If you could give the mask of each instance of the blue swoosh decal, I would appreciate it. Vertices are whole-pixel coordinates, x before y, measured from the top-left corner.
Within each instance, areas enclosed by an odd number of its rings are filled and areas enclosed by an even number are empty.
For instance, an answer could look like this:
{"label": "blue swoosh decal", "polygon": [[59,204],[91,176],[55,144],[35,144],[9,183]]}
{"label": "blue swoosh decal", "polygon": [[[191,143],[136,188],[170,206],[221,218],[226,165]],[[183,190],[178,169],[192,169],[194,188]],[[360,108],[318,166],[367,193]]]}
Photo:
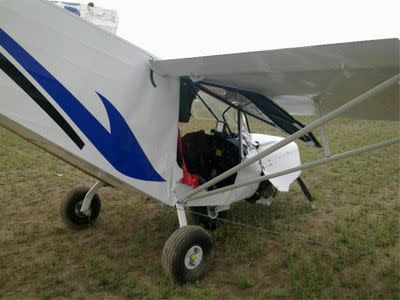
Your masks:
{"label": "blue swoosh decal", "polygon": [[120,113],[109,100],[98,92],[96,92],[103,104],[107,112],[111,128],[110,132],[81,104],[79,100],[72,95],[66,88],[37,61],[4,31],[0,28],[0,45],[31,75],[54,100],[80,129],[104,157],[116,170],[129,177],[147,181],[163,182],[165,181],[156,171],[149,160],[126,122]]}

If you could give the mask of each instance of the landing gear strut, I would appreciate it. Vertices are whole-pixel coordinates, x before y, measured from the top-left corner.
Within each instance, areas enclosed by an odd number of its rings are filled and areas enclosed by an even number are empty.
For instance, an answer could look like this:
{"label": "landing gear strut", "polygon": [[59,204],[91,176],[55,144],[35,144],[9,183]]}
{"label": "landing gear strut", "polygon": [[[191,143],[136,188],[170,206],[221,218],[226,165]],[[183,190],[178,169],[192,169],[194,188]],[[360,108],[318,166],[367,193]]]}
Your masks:
{"label": "landing gear strut", "polygon": [[202,278],[209,269],[213,259],[214,253],[214,248],[213,243],[209,234],[206,230],[198,226],[187,225],[186,213],[184,207],[180,204],[176,205],[180,227],[169,237],[163,249],[162,256],[162,264],[165,274],[179,284],[184,284],[190,282],[194,282]]}

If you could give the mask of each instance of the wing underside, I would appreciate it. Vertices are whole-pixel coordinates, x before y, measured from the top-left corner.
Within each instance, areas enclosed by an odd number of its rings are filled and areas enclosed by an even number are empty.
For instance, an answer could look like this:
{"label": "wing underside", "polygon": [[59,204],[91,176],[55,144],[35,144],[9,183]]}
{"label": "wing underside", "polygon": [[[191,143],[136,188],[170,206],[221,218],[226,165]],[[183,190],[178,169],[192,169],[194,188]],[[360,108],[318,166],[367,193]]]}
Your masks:
{"label": "wing underside", "polygon": [[[153,69],[160,74],[179,77],[188,76],[194,80],[198,80],[259,93],[270,99],[292,115],[305,116],[316,116],[325,114],[331,111],[390,78],[400,73],[399,66],[399,39],[386,39],[368,41],[287,49],[192,58],[155,61],[152,64]],[[344,114],[344,117],[359,119],[399,120],[400,109],[399,102],[399,85],[396,84],[369,99],[363,104]]]}

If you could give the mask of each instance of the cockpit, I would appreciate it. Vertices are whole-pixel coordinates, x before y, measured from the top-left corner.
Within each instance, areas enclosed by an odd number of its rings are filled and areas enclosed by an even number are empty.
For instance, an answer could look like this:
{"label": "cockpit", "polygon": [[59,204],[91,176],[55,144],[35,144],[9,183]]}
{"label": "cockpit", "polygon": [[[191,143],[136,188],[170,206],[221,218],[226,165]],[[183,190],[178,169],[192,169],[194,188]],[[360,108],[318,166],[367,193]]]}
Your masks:
{"label": "cockpit", "polygon": [[[179,139],[178,144],[177,163],[182,168],[186,168],[188,172],[197,176],[200,184],[208,181],[238,164],[246,157],[249,150],[258,146],[253,143],[248,117],[251,116],[271,126],[276,127],[287,133],[292,134],[304,126],[266,97],[256,93],[218,85],[213,83],[195,82],[188,78],[181,79],[179,121],[185,123],[192,120],[214,122],[215,126],[207,133],[205,129],[188,132]],[[218,188],[235,183],[236,173],[212,187]],[[319,146],[318,140],[311,133],[300,138],[305,142]]]}

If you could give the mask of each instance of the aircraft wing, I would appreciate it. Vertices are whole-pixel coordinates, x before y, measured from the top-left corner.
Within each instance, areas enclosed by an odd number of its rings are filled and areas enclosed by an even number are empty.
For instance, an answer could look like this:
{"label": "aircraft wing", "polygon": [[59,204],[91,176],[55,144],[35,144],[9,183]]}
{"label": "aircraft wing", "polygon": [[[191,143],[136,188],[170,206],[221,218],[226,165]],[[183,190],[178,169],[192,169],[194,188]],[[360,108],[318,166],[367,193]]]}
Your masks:
{"label": "aircraft wing", "polygon": [[[180,59],[153,61],[152,66],[155,72],[163,75],[178,76],[190,76],[194,82],[198,80],[259,93],[273,101],[292,115],[305,116],[317,116],[329,112],[399,73],[399,39],[385,39],[366,41],[276,50]],[[388,89],[376,95],[359,106],[348,112],[343,116],[358,119],[399,120],[399,85],[394,85]]]}

